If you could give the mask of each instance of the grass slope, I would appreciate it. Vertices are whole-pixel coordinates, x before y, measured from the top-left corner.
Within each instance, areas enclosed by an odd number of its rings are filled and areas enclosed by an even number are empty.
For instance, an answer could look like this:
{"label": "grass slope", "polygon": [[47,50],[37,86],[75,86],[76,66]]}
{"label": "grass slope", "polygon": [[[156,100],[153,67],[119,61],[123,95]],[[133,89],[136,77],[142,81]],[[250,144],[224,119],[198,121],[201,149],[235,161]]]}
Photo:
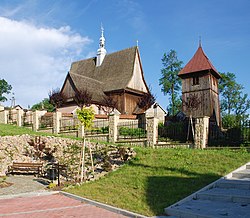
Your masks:
{"label": "grass slope", "polygon": [[250,159],[250,154],[244,150],[239,151],[225,150],[202,150],[180,149],[160,149],[136,148],[137,153],[137,158],[116,171],[97,181],[88,183],[65,190],[67,191],[82,196],[112,205],[142,214],[150,216],[163,214],[163,209],[168,206],[185,197],[233,170],[249,161]]}
{"label": "grass slope", "polygon": [[26,134],[38,136],[50,136],[61,137],[74,139],[78,140],[82,140],[81,139],[76,137],[70,136],[60,135],[48,133],[40,131],[36,132],[35,132],[30,129],[26,127],[18,127],[14,125],[4,124],[0,124],[0,136],[10,136]]}
{"label": "grass slope", "polygon": [[0,125],[0,136],[9,136],[16,135],[29,134],[34,135],[39,133],[37,133],[33,132],[31,129],[23,127],[18,127],[13,125],[1,124]]}

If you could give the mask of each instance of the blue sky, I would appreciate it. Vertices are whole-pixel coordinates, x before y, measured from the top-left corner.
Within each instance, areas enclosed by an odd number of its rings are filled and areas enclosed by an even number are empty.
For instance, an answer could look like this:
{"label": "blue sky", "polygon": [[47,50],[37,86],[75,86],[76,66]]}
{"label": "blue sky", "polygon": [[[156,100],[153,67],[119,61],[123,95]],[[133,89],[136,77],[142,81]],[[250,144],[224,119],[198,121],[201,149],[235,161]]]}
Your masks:
{"label": "blue sky", "polygon": [[[161,59],[164,53],[172,49],[176,50],[179,59],[183,61],[184,65],[191,59],[198,47],[200,35],[203,49],[216,68],[220,72],[232,72],[236,74],[238,82],[245,86],[245,92],[250,94],[249,80],[250,42],[250,0],[211,0],[207,1],[195,0],[177,0],[173,1],[167,0],[89,0],[78,0],[73,1],[63,0],[25,0],[11,0],[0,0],[0,78],[6,79],[13,87],[13,92],[15,93],[16,103],[26,107],[40,101],[47,96],[49,90],[61,86],[70,67],[71,62],[95,56],[97,51],[100,34],[100,26],[103,22],[106,44],[106,49],[108,53],[135,46],[138,39],[144,73],[146,81],[152,88],[157,97],[157,101],[166,109],[169,97],[162,94],[158,85],[162,66]],[[6,105],[11,104],[6,101]]]}

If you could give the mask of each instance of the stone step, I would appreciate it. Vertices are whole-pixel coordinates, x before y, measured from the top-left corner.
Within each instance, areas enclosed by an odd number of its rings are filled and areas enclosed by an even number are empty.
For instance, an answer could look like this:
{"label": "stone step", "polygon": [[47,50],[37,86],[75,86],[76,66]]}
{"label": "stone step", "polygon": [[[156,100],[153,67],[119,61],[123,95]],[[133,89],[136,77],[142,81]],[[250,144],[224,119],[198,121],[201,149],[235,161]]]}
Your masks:
{"label": "stone step", "polygon": [[246,170],[242,170],[237,172],[232,173],[232,177],[235,179],[245,179],[249,180],[250,178],[250,169],[244,169]]}
{"label": "stone step", "polygon": [[247,164],[246,167],[246,169],[250,169],[250,164]]}
{"label": "stone step", "polygon": [[191,200],[179,205],[177,205],[169,207],[165,209],[165,213],[168,215],[179,217],[192,218],[212,218],[217,217],[238,218],[249,218],[250,210],[250,204],[243,203],[223,202],[214,201],[206,200]]}
{"label": "stone step", "polygon": [[235,189],[231,189],[227,188],[228,189],[218,188],[214,188],[204,191],[201,192],[197,194],[197,198],[200,199],[204,200],[219,201],[230,202],[245,203],[250,204],[250,190]]}
{"label": "stone step", "polygon": [[249,190],[250,188],[250,182],[248,181],[232,179],[223,179],[219,181],[215,184],[215,187],[220,188],[229,188],[238,189]]}

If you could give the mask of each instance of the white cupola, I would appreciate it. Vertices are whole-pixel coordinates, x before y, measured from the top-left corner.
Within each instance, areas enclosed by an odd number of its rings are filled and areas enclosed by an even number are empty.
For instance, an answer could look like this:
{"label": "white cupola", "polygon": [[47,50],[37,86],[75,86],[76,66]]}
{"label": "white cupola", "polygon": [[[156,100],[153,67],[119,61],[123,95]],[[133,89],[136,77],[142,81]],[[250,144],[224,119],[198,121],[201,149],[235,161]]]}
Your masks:
{"label": "white cupola", "polygon": [[100,66],[102,63],[107,52],[106,53],[105,45],[104,30],[104,29],[101,25],[101,36],[99,40],[99,49],[97,50],[97,54],[96,67]]}

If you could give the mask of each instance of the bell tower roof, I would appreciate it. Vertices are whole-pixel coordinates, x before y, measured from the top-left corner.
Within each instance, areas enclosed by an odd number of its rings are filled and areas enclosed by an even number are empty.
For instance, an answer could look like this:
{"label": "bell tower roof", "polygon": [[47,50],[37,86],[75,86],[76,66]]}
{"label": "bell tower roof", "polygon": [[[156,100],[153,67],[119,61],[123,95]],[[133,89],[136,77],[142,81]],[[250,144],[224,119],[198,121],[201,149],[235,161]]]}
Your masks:
{"label": "bell tower roof", "polygon": [[220,75],[214,66],[212,64],[204,52],[202,48],[201,43],[199,43],[199,46],[196,52],[192,58],[179,73],[178,76],[182,77],[183,76],[196,73],[203,71],[209,71],[214,74],[215,77],[220,78],[222,77]]}

